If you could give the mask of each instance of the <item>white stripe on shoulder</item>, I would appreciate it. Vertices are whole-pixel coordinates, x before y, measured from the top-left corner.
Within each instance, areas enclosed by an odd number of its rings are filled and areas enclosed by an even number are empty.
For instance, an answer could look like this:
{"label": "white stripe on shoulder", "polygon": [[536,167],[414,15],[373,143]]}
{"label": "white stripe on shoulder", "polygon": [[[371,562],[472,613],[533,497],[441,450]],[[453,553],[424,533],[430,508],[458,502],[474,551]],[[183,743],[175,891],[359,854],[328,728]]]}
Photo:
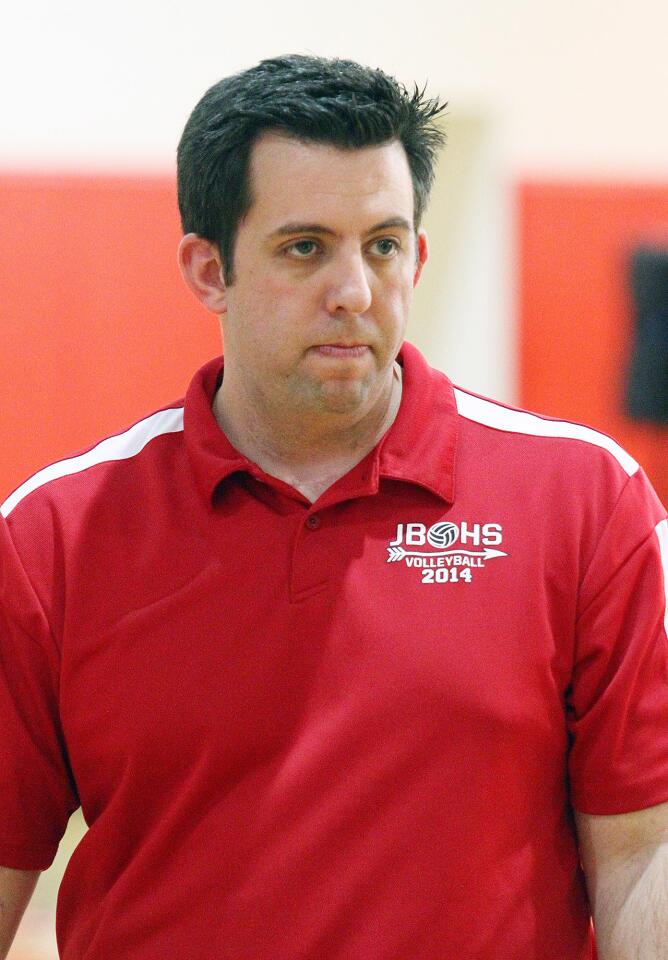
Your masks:
{"label": "white stripe on shoulder", "polygon": [[131,458],[140,452],[153,439],[164,434],[179,432],[183,430],[183,408],[171,408],[156,413],[137,423],[121,434],[104,439],[90,450],[78,456],[53,463],[32,476],[7,498],[0,508],[0,512],[5,518],[29,494],[50,481],[80,472],[100,463]]}
{"label": "white stripe on shoulder", "polygon": [[605,449],[614,456],[627,474],[631,476],[637,472],[639,465],[625,450],[609,437],[591,428],[571,422],[545,419],[528,412],[506,408],[492,401],[480,398],[455,388],[454,391],[458,412],[465,418],[502,431],[544,437],[581,440]]}
{"label": "white stripe on shoulder", "polygon": [[664,628],[668,636],[668,519],[664,519],[656,526],[655,531],[659,542],[664,580],[665,611],[664,614]]}

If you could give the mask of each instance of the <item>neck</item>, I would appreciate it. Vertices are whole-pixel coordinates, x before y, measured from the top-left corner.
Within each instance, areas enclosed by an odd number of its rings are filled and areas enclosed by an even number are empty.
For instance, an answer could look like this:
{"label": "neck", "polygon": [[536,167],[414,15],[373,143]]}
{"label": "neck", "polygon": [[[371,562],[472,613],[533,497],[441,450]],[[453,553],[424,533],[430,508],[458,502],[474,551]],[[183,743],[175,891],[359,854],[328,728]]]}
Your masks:
{"label": "neck", "polygon": [[283,416],[279,419],[272,417],[270,412],[261,412],[258,403],[233,403],[225,391],[225,378],[214,400],[213,411],[219,425],[235,448],[268,474],[277,477],[300,491],[311,500],[315,500],[326,489],[358,463],[372,450],[394,421],[400,405],[402,386],[400,366],[395,362],[385,402],[378,404],[358,421],[343,424],[334,416],[324,419],[320,416],[310,419],[301,411],[293,417]]}

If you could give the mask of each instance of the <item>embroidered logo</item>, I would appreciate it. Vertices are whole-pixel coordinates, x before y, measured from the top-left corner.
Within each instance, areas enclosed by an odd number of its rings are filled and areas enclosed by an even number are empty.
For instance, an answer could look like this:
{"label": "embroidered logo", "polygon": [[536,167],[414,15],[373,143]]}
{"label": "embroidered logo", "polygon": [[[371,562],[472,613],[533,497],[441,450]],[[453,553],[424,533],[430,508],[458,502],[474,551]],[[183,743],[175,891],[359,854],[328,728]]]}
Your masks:
{"label": "embroidered logo", "polygon": [[[421,570],[422,583],[472,582],[474,569],[485,567],[489,560],[507,556],[507,553],[497,548],[503,543],[503,529],[501,523],[477,523],[440,521],[427,528],[423,523],[401,523],[397,525],[395,536],[388,544],[388,563],[405,562],[407,566]],[[433,549],[415,549],[429,546]]]}

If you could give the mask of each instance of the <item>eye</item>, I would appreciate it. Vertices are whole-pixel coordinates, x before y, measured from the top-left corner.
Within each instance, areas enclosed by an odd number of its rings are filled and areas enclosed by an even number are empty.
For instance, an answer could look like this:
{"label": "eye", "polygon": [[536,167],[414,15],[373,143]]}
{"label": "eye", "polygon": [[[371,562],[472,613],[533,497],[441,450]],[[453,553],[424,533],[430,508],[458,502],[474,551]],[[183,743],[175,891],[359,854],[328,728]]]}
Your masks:
{"label": "eye", "polygon": [[373,253],[382,258],[390,258],[398,251],[399,245],[398,241],[393,238],[385,237],[373,241],[371,248]]}
{"label": "eye", "polygon": [[318,245],[314,240],[308,239],[303,239],[293,242],[284,249],[286,254],[297,259],[307,259],[313,256],[318,249]]}

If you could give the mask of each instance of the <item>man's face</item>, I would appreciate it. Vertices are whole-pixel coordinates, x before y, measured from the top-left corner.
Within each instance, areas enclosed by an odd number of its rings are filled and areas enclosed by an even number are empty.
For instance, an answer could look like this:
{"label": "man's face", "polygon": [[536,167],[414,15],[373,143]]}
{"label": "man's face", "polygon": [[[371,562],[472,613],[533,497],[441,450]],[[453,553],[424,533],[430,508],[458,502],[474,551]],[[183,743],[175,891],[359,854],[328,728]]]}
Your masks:
{"label": "man's face", "polygon": [[348,151],[328,145],[303,143],[291,138],[273,134],[263,136],[254,147],[251,160],[252,207],[238,229],[234,257],[234,281],[225,293],[226,311],[222,318],[227,373],[250,401],[275,413],[300,413],[309,417],[335,413],[351,424],[387,402],[392,378],[392,364],[403,341],[414,286],[427,255],[424,234],[416,238],[413,226],[413,188],[405,151],[399,143]]}

